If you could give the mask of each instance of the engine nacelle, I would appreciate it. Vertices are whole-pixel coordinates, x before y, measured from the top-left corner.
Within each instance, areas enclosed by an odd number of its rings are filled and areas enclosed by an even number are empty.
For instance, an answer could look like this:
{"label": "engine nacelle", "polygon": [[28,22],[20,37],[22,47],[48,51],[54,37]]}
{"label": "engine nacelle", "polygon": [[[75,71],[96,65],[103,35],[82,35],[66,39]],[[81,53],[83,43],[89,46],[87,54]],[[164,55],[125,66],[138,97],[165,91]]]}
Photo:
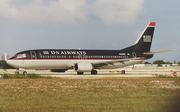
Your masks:
{"label": "engine nacelle", "polygon": [[91,72],[93,68],[92,64],[88,63],[79,63],[75,64],[75,70],[78,72]]}
{"label": "engine nacelle", "polygon": [[51,72],[64,72],[68,70],[69,69],[51,69]]}

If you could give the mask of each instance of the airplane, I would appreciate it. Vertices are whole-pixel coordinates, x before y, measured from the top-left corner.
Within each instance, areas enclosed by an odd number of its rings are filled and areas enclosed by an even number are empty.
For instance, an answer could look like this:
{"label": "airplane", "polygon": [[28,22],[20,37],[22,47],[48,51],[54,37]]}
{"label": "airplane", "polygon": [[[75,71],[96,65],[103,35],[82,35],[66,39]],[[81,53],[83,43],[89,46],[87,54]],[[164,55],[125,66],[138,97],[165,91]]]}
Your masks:
{"label": "airplane", "polygon": [[140,63],[149,59],[153,57],[154,54],[172,51],[174,50],[170,50],[155,52],[150,52],[150,50],[153,38],[156,22],[150,22],[137,40],[134,45],[131,46],[120,50],[103,50],[77,49],[44,49],[28,50],[20,52],[14,55],[14,56],[7,60],[7,64],[8,64],[13,67],[17,68],[30,69],[49,69],[53,72],[64,72],[70,69],[74,69],[77,73],[79,75],[83,75],[84,72],[91,72],[92,76],[97,74],[97,69],[113,69],[120,68]]}

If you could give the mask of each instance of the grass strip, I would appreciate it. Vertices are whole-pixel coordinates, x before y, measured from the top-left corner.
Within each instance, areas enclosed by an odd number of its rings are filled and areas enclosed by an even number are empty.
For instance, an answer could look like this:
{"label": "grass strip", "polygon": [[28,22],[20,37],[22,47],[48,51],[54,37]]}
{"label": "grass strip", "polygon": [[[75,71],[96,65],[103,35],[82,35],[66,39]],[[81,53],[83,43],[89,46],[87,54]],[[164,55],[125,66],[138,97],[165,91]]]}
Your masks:
{"label": "grass strip", "polygon": [[53,77],[47,76],[49,77],[44,77],[39,74],[24,74],[26,75],[22,74],[2,74],[1,77],[1,79],[37,79],[41,78],[46,79],[50,79]]}
{"label": "grass strip", "polygon": [[99,111],[110,112],[114,111],[123,112],[157,112],[155,111],[171,112],[178,111],[180,102],[180,78],[134,78],[112,79],[43,79],[0,79],[0,111],[4,112],[15,111],[41,111],[45,112],[52,111],[75,111],[80,112],[84,111],[89,112],[101,112]]}

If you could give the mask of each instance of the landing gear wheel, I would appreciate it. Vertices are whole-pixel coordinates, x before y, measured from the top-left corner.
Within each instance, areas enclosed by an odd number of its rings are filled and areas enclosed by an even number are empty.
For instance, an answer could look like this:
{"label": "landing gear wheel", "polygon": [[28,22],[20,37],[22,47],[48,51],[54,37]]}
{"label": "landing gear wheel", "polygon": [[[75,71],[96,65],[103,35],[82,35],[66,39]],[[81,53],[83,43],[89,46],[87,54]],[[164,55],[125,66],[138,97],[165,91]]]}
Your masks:
{"label": "landing gear wheel", "polygon": [[84,72],[77,72],[78,75],[83,75]]}
{"label": "landing gear wheel", "polygon": [[97,75],[97,70],[92,70],[91,73],[93,75]]}
{"label": "landing gear wheel", "polygon": [[122,74],[125,74],[125,70],[122,70]]}
{"label": "landing gear wheel", "polygon": [[25,75],[28,73],[25,71],[22,73]]}

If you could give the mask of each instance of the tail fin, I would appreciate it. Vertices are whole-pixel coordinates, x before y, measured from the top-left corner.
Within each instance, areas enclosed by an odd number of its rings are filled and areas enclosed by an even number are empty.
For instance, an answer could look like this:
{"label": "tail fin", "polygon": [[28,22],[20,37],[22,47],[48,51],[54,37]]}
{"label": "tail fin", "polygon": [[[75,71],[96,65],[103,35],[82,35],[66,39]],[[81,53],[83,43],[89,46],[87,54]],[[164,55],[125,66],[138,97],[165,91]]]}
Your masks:
{"label": "tail fin", "polygon": [[139,52],[149,52],[151,47],[151,45],[153,38],[154,31],[156,23],[154,22],[150,22],[145,29],[138,39],[134,45],[123,49],[122,50],[132,51]]}

